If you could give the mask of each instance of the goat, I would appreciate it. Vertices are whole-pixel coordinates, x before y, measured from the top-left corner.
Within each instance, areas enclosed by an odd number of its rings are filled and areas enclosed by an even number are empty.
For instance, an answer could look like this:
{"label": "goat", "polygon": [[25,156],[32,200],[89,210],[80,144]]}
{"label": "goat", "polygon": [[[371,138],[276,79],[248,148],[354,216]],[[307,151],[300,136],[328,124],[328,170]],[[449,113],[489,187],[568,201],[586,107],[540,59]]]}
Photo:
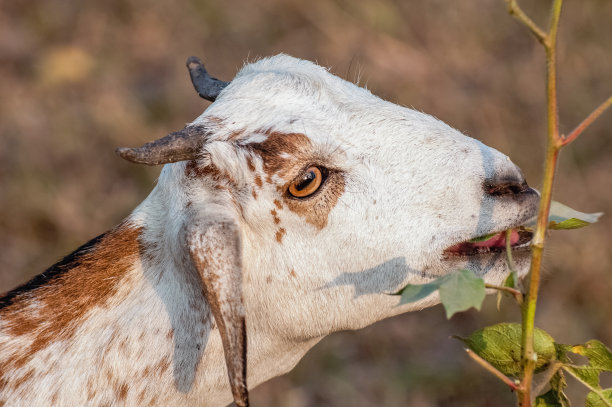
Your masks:
{"label": "goat", "polygon": [[[323,337],[335,331],[362,328],[384,318],[438,304],[437,293],[413,304],[399,304],[399,297],[390,295],[408,283],[421,283],[466,266],[492,284],[500,284],[505,275],[503,244],[477,247],[466,242],[475,237],[518,227],[536,213],[538,197],[509,158],[426,114],[392,104],[310,62],[282,54],[245,65],[229,84],[210,77],[197,57],[187,60],[192,81],[200,96],[214,102],[186,128],[138,148],[118,148],[120,156],[133,162],[151,165],[166,164],[152,192],[119,226],[87,243],[37,277],[0,298],[0,406],[226,405],[234,399],[238,407],[248,405],[248,389],[291,369]],[[528,233],[511,238],[517,268],[523,275],[529,266]]]}

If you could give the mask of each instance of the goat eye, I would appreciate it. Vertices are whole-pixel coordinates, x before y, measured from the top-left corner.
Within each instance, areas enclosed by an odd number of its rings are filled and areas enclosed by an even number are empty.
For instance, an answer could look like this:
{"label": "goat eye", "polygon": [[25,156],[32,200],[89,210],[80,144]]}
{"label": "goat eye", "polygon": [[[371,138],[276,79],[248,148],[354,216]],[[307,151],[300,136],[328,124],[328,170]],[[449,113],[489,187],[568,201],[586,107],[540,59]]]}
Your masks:
{"label": "goat eye", "polygon": [[294,197],[299,198],[303,198],[311,195],[317,191],[321,185],[323,176],[321,170],[317,167],[312,166],[307,169],[294,181],[290,184],[289,189],[289,193]]}

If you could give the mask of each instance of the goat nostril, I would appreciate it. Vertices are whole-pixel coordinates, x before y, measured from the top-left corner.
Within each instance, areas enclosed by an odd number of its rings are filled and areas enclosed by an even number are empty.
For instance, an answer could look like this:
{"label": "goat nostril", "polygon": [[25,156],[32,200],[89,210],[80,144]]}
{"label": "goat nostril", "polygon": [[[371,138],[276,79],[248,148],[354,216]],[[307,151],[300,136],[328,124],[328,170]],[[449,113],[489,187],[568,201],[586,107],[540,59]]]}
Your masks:
{"label": "goat nostril", "polygon": [[499,180],[497,181],[488,181],[484,183],[484,189],[486,193],[492,196],[513,195],[517,195],[531,190],[526,181],[522,180],[521,181],[515,180]]}

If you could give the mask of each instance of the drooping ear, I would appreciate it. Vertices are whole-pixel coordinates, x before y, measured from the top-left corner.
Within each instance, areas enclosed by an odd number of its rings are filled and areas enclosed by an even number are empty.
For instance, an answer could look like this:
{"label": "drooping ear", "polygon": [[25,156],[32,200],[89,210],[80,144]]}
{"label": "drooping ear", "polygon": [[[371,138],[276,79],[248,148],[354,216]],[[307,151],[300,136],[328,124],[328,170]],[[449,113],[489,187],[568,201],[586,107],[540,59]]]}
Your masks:
{"label": "drooping ear", "polygon": [[190,257],[203,283],[205,296],[209,304],[221,336],[231,389],[237,407],[245,407],[249,405],[246,378],[247,360],[245,314],[242,296],[242,266],[240,233],[238,225],[231,215],[221,209],[215,213],[207,212],[205,217],[193,219],[187,227],[187,243]]}

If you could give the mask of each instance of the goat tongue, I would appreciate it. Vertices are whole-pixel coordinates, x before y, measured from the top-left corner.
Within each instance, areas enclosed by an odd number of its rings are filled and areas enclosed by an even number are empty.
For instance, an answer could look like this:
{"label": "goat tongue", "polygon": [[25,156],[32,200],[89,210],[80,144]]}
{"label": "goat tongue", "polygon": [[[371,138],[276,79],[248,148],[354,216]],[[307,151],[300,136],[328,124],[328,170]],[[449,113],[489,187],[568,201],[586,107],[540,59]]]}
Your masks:
{"label": "goat tongue", "polygon": [[[460,243],[450,247],[444,251],[449,254],[471,254],[479,252],[479,248],[483,248],[492,249],[492,248],[501,249],[505,248],[506,240],[506,232],[504,231],[489,236],[485,236],[481,238],[476,238],[470,241]],[[511,245],[515,245],[521,241],[519,232],[516,230],[512,230],[510,240]]]}

